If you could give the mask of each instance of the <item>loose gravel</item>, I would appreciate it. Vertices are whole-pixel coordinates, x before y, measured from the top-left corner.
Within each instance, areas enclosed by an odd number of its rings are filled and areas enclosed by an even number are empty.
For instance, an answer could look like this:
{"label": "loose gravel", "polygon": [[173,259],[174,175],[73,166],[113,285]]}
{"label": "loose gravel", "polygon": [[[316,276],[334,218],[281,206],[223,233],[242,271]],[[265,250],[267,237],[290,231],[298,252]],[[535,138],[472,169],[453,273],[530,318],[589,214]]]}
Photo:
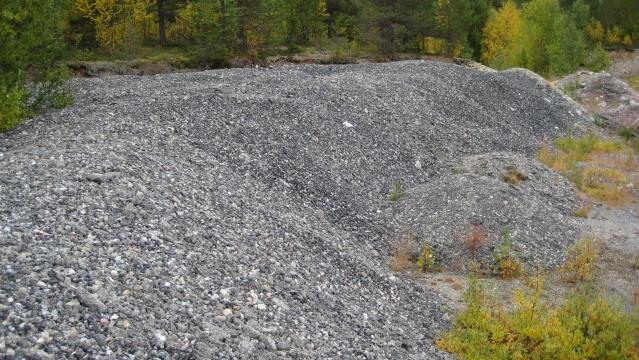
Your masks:
{"label": "loose gravel", "polygon": [[527,271],[548,270],[563,264],[567,248],[581,236],[583,223],[573,215],[580,205],[572,183],[535,160],[529,159],[520,154],[502,153],[491,153],[463,158],[450,172],[409,190],[393,211],[397,225],[395,237],[400,238],[409,234],[419,242],[418,248],[428,245],[435,256],[436,264],[447,270],[465,272],[479,268],[491,273],[497,265],[494,260],[495,251],[508,241],[512,244],[512,251]]}
{"label": "loose gravel", "polygon": [[[393,222],[388,221],[389,190],[397,179],[407,191],[439,183],[455,164],[471,156],[499,152],[516,153],[526,167],[544,139],[579,132],[591,125],[566,98],[535,77],[521,70],[490,73],[451,64],[415,61],[398,63],[338,66],[285,66],[268,69],[234,69],[143,77],[127,76],[74,80],[78,100],[74,106],[41,116],[0,137],[0,355],[11,358],[236,358],[433,359],[449,357],[436,349],[433,342],[451,321],[444,299],[416,281],[391,272],[385,264],[391,251]],[[520,191],[488,180],[475,181],[475,174],[466,184],[480,194],[507,190],[514,196]],[[467,188],[442,186],[441,191],[460,192],[446,195],[458,198]],[[553,246],[539,246],[535,259],[543,260]],[[540,184],[550,192],[565,187]],[[529,240],[541,243],[551,238],[544,236]]]}

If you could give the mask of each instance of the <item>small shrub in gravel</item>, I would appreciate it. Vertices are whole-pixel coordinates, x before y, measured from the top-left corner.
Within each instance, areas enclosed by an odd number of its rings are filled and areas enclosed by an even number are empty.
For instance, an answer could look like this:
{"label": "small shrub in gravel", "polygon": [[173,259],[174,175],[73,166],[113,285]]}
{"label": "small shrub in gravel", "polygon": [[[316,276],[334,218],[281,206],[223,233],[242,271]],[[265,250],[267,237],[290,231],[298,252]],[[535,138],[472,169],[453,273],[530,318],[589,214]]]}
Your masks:
{"label": "small shrub in gravel", "polygon": [[484,226],[480,224],[473,225],[471,230],[464,240],[465,246],[470,253],[474,256],[478,249],[486,244],[488,238],[488,234]]}
{"label": "small shrub in gravel", "polygon": [[602,128],[606,125],[606,121],[605,118],[600,115],[595,115],[594,118],[594,122],[598,127]]}
{"label": "small shrub in gravel", "polygon": [[631,141],[637,137],[637,132],[633,128],[625,126],[624,126],[620,128],[618,132],[619,136],[620,136],[627,141]]}
{"label": "small shrub in gravel", "polygon": [[565,86],[564,86],[563,90],[566,95],[572,98],[574,97],[575,91],[579,89],[580,87],[579,83],[575,82],[571,83],[570,83]]}
{"label": "small shrub in gravel", "polygon": [[395,181],[393,183],[390,195],[390,201],[394,203],[399,201],[403,195],[403,194],[400,181]]}
{"label": "small shrub in gravel", "polygon": [[573,214],[577,217],[584,218],[588,218],[589,215],[593,208],[593,204],[589,202],[584,202],[577,211]]}
{"label": "small shrub in gravel", "polygon": [[628,314],[608,300],[587,290],[577,289],[561,305],[553,305],[543,299],[544,292],[539,279],[534,279],[526,288],[516,290],[513,295],[514,307],[511,311],[503,307],[493,298],[488,295],[476,281],[471,281],[465,296],[466,308],[457,318],[453,329],[437,342],[440,348],[455,354],[463,359],[637,359],[639,352],[639,319]]}
{"label": "small shrub in gravel", "polygon": [[506,228],[505,228],[502,235],[503,241],[496,246],[494,253],[494,261],[496,272],[501,279],[510,279],[518,277],[522,274],[522,266],[515,253],[514,253],[512,240],[510,231]]}
{"label": "small shrub in gravel", "polygon": [[435,262],[436,258],[435,257],[432,249],[428,244],[424,244],[420,253],[418,260],[417,259],[418,270],[422,272],[429,272],[435,270]]}
{"label": "small shrub in gravel", "polygon": [[567,261],[561,269],[565,276],[567,281],[573,283],[581,282],[590,280],[593,278],[597,260],[599,256],[599,249],[591,238],[584,238],[571,247],[568,252]]}
{"label": "small shrub in gravel", "polygon": [[524,181],[528,180],[528,176],[522,173],[516,168],[509,168],[503,176],[503,180],[508,183],[514,185],[516,185],[521,182]]}
{"label": "small shrub in gravel", "polygon": [[413,262],[415,250],[415,245],[416,243],[414,235],[406,233],[394,244],[392,257],[390,265],[391,269],[396,272],[400,272],[406,270],[411,264]]}

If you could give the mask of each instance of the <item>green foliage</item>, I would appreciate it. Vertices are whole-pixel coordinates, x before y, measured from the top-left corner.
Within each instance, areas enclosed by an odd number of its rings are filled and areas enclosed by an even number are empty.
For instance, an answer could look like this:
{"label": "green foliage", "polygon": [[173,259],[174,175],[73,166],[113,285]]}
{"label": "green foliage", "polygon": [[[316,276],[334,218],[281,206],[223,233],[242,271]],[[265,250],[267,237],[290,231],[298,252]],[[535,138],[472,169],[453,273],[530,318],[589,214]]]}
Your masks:
{"label": "green foliage", "polygon": [[435,270],[435,257],[431,247],[427,244],[424,244],[419,256],[417,260],[418,270],[424,272],[429,272]]}
{"label": "green foliage", "polygon": [[578,31],[574,22],[564,13],[559,4],[558,0],[533,0],[524,5],[522,15],[522,25],[516,39],[512,63],[518,66],[522,66],[544,75],[559,75],[571,72],[577,69],[582,62],[584,57],[585,46],[583,35]]}
{"label": "green foliage", "polygon": [[400,181],[394,181],[392,187],[390,195],[390,200],[393,202],[398,202],[403,196],[404,195],[402,190]]}
{"label": "green foliage", "polygon": [[481,49],[482,30],[487,21],[491,7],[487,0],[437,0],[437,10],[436,14],[437,26],[441,38],[446,39],[447,47],[447,54],[455,56],[473,58],[479,58]]}
{"label": "green foliage", "polygon": [[637,137],[637,135],[636,131],[632,128],[627,126],[624,126],[620,128],[618,132],[621,137],[627,141],[631,141]]}
{"label": "green foliage", "polygon": [[513,248],[513,244],[510,231],[508,228],[504,228],[502,235],[502,242],[496,246],[493,255],[494,264],[496,272],[502,279],[509,279],[519,277],[522,273],[522,266],[514,252]]}
{"label": "green foliage", "polygon": [[566,95],[572,98],[574,98],[575,93],[580,87],[579,83],[577,82],[572,82],[564,86],[563,91]]}
{"label": "green foliage", "polygon": [[9,88],[0,84],[0,132],[6,131],[12,128],[18,124],[25,114],[24,103],[24,94],[23,89],[19,87]]}
{"label": "green foliage", "polygon": [[482,289],[476,280],[471,281],[465,296],[466,308],[457,318],[453,329],[438,341],[438,346],[446,351],[454,353],[462,359],[570,359],[578,360],[601,359],[638,359],[639,319],[629,314],[603,297],[588,290],[577,290],[560,305],[552,305],[542,299],[543,291],[540,279],[533,279],[527,288],[516,290],[513,296],[515,305],[512,310],[504,309]]}
{"label": "green foliage", "polygon": [[595,115],[594,118],[594,122],[598,127],[603,128],[604,127],[606,123],[606,119],[603,117],[599,115]]}
{"label": "green foliage", "polygon": [[68,104],[72,99],[63,87],[66,73],[55,64],[64,54],[65,49],[62,40],[62,25],[69,5],[67,1],[51,0],[5,0],[0,3],[0,131],[5,131],[17,125],[24,117],[50,106],[61,107]]}
{"label": "green foliage", "polygon": [[[501,68],[520,66],[549,76],[567,73],[582,65],[595,70],[605,69],[609,61],[602,45],[630,47],[639,44],[639,4],[634,0],[619,0],[607,2],[596,0],[404,0],[385,1],[374,0],[73,0],[76,5],[68,15],[69,26],[65,38],[81,57],[86,57],[82,50],[95,47],[98,42],[108,48],[124,42],[131,44],[128,53],[136,53],[135,48],[151,45],[155,40],[164,46],[163,33],[165,27],[169,44],[191,49],[196,61],[193,65],[205,65],[210,62],[223,64],[229,56],[248,56],[253,59],[263,58],[270,54],[293,54],[305,51],[305,47],[312,47],[332,51],[332,62],[345,62],[341,52],[347,48],[330,45],[344,42],[368,55],[383,59],[391,58],[398,52],[448,55],[480,59],[490,66]],[[493,7],[502,7],[496,13]]]}
{"label": "green foliage", "polygon": [[589,53],[585,61],[585,66],[589,69],[596,72],[604,71],[609,67],[610,63],[610,58],[607,51],[600,45],[596,45]]}
{"label": "green foliage", "polygon": [[579,241],[569,249],[566,263],[564,265],[561,270],[565,273],[569,282],[580,282],[592,280],[594,274],[599,252],[592,239],[588,238],[584,238]]}
{"label": "green foliage", "polygon": [[218,0],[214,1],[204,0],[195,0],[179,11],[177,22],[178,26],[174,28],[169,27],[169,37],[181,36],[185,44],[189,45],[190,51],[197,65],[205,67],[218,67],[226,65],[228,59],[237,46],[238,11],[233,0]]}

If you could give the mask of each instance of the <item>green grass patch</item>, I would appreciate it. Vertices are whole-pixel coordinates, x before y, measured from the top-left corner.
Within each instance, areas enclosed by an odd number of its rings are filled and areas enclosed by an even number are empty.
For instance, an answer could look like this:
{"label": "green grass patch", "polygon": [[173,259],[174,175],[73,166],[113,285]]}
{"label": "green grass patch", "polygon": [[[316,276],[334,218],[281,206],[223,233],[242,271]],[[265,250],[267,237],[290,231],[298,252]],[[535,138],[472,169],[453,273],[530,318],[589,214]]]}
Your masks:
{"label": "green grass patch", "polygon": [[637,74],[626,78],[625,79],[629,86],[635,90],[635,91],[639,91],[639,74]]}
{"label": "green grass patch", "polygon": [[596,199],[606,202],[611,205],[620,204],[630,199],[630,190],[628,185],[632,180],[632,174],[639,166],[637,162],[632,142],[619,140],[605,139],[593,133],[580,137],[565,137],[555,140],[553,144],[545,144],[538,153],[539,160],[556,171],[565,175],[573,181],[581,191]]}

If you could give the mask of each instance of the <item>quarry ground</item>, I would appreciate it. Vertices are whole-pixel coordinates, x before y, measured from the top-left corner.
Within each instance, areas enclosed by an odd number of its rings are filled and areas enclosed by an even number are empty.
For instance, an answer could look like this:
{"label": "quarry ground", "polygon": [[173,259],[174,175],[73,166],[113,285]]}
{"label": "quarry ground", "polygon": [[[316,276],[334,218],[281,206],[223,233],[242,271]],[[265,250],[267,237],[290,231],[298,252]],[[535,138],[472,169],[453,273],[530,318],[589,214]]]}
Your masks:
{"label": "quarry ground", "polygon": [[[432,243],[448,267],[463,270],[468,256],[459,246],[460,235],[475,223],[495,234],[508,227],[525,264],[550,270],[562,262],[566,249],[594,227],[612,250],[602,257],[602,278],[612,292],[625,288],[633,273],[623,271],[615,252],[625,256],[637,246],[636,210],[612,210],[597,206],[586,221],[574,215],[582,200],[571,183],[534,159],[545,140],[595,130],[592,117],[535,75],[523,70],[487,72],[453,64],[421,61],[337,66],[279,66],[268,69],[232,69],[145,77],[125,76],[73,80],[78,102],[69,108],[48,113],[0,136],[0,349],[0,355],[21,358],[235,358],[448,359],[433,343],[450,325],[465,280],[448,272],[432,275],[393,272],[387,265],[398,237],[409,231],[415,237],[415,246]],[[525,173],[526,180],[515,186],[504,181],[503,175],[514,167]],[[497,244],[492,237],[478,255],[489,256]],[[397,204],[390,199],[394,186],[402,193]]]}

